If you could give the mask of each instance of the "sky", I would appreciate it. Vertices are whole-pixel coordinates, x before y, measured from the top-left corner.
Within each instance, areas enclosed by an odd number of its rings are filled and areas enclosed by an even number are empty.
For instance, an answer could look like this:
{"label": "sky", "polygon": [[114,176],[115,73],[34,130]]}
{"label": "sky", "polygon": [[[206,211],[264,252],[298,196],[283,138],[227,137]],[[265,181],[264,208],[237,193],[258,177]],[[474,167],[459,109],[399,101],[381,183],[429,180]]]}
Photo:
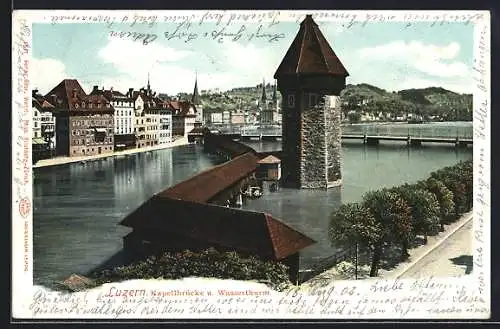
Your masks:
{"label": "sky", "polygon": [[[299,24],[295,22],[279,22],[272,26],[265,25],[257,38],[258,23],[232,24],[225,27],[225,32],[234,33],[245,27],[240,38],[235,41],[230,37],[218,38],[213,33],[219,32],[222,26],[207,22],[201,24],[183,25],[174,33],[179,23],[164,23],[135,25],[90,23],[67,24],[33,23],[32,72],[32,86],[44,94],[66,78],[77,79],[88,93],[94,85],[124,92],[131,88],[138,89],[145,86],[149,75],[152,89],[158,92],[172,95],[181,92],[192,92],[196,76],[200,90],[216,89],[225,90],[237,87],[254,86],[264,81],[272,83],[273,75],[299,29]],[[414,23],[409,27],[404,23],[380,23],[356,24],[348,28],[339,23],[317,20],[319,27],[335,52],[350,74],[346,82],[351,84],[366,83],[391,91],[435,86],[461,93],[471,93],[474,82],[472,76],[473,52],[473,25],[460,23],[437,24],[433,26],[429,23]],[[149,38],[142,37],[134,41],[133,36],[114,34],[112,32],[132,32],[150,34]],[[188,33],[198,36],[188,41]],[[180,32],[185,33],[183,37],[176,37]]]}

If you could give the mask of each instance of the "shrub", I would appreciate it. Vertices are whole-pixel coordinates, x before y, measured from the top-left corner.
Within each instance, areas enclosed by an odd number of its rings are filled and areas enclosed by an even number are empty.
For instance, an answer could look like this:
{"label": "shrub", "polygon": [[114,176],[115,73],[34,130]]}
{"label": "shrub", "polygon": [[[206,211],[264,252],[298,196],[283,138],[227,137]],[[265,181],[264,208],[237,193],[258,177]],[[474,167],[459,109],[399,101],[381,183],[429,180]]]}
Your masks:
{"label": "shrub", "polygon": [[235,252],[219,252],[212,248],[199,252],[186,251],[177,253],[172,253],[166,252],[158,257],[151,256],[144,260],[133,263],[129,265],[118,267],[93,274],[94,279],[100,284],[104,283],[136,279],[177,279],[185,277],[212,277],[224,279],[245,280],[253,280],[265,283],[275,289],[280,289],[290,284],[287,266],[279,262],[263,261],[255,257],[244,257]]}

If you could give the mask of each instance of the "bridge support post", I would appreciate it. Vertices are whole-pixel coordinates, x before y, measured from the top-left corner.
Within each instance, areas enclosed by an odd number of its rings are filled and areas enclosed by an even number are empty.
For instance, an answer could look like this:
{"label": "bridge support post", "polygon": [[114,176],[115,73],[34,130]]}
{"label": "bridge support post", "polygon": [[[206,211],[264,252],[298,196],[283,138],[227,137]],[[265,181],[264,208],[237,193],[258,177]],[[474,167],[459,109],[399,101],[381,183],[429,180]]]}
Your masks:
{"label": "bridge support post", "polygon": [[367,144],[367,136],[365,133],[363,136],[363,144]]}
{"label": "bridge support post", "polygon": [[379,139],[376,137],[366,137],[366,144],[373,146],[375,146],[379,145]]}
{"label": "bridge support post", "polygon": [[416,147],[417,147],[421,146],[421,142],[422,144],[421,140],[411,139],[410,141],[410,145]]}
{"label": "bridge support post", "polygon": [[467,148],[468,144],[467,141],[457,141],[455,145],[456,147],[461,148]]}

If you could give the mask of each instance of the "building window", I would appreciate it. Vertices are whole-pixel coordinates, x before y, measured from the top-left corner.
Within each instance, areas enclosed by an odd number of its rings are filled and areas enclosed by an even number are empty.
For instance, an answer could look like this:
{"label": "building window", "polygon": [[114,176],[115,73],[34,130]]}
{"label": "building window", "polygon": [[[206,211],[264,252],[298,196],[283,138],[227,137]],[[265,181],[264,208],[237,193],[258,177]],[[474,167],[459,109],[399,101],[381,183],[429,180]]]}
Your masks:
{"label": "building window", "polygon": [[287,103],[289,107],[295,107],[295,95],[291,94],[292,95],[288,95],[288,101]]}
{"label": "building window", "polygon": [[310,93],[309,96],[309,107],[313,107],[317,105],[318,103],[319,95],[314,93]]}

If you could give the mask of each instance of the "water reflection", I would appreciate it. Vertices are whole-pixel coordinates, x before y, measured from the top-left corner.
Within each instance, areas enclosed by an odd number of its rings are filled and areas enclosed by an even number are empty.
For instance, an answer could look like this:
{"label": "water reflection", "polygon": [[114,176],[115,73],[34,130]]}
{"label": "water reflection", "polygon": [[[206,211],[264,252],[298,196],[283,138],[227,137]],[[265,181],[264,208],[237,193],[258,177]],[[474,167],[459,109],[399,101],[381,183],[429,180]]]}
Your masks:
{"label": "water reflection", "polygon": [[[47,285],[72,273],[85,273],[112,256],[119,258],[123,238],[130,229],[117,225],[119,221],[154,194],[220,162],[219,158],[204,153],[202,147],[194,144],[170,149],[115,158],[104,159],[83,164],[77,163],[60,166],[36,169],[34,187],[34,283]],[[327,237],[328,217],[341,203],[358,201],[364,192],[384,186],[391,186],[424,178],[431,171],[472,157],[472,149],[456,150],[451,146],[423,147],[419,149],[409,149],[403,144],[370,147],[353,141],[352,145],[346,142],[342,147],[344,184],[338,188],[325,190],[306,190],[284,189],[256,200],[246,200],[244,208],[268,212],[319,242],[303,251],[301,263],[305,266],[320,258],[330,255],[334,251]],[[262,151],[280,150],[280,143],[270,142],[248,143],[256,149]]]}
{"label": "water reflection", "polygon": [[156,193],[220,162],[218,158],[206,155],[199,146],[189,145],[147,153],[130,155],[120,158],[109,158],[88,162],[36,169],[34,187],[34,283],[49,285],[53,281],[72,273],[85,273],[117,253],[122,249],[122,237],[128,233],[130,229],[117,225],[121,219]]}

